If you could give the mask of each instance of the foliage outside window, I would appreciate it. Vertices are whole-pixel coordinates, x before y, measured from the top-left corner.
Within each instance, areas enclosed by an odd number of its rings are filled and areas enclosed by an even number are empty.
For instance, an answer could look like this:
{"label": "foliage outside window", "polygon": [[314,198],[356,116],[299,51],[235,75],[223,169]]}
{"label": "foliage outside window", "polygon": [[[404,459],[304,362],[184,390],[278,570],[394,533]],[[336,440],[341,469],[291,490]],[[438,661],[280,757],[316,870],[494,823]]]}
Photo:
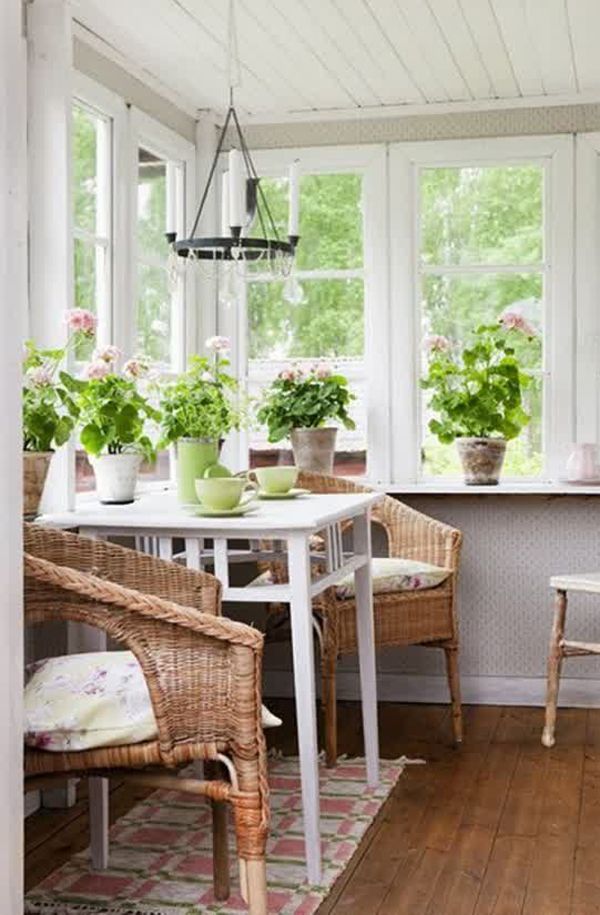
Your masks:
{"label": "foliage outside window", "polygon": [[[506,310],[516,312],[533,325],[540,334],[538,346],[522,346],[517,354],[520,366],[532,375],[532,382],[524,393],[524,406],[532,421],[508,446],[504,472],[506,477],[537,477],[543,469],[542,414],[543,392],[544,234],[543,202],[544,169],[536,164],[498,166],[426,167],[420,171],[420,235],[419,272],[423,337],[438,335],[452,339],[462,347],[467,344],[474,329],[480,325],[492,325]],[[454,449],[439,442],[434,435],[427,431],[431,416],[422,397],[422,462],[424,476],[460,476],[460,466]]]}
{"label": "foliage outside window", "polygon": [[[293,359],[297,368],[308,374],[315,363],[324,359],[333,364],[335,370],[348,377],[351,390],[359,395],[352,414],[357,420],[357,431],[339,430],[337,468],[343,473],[363,473],[365,468],[366,415],[364,405],[366,382],[364,362],[364,290],[362,177],[355,173],[305,174],[300,180],[300,238],[293,281],[278,280],[260,272],[260,263],[249,270],[247,286],[248,352],[248,381],[251,394],[258,396]],[[288,187],[285,178],[267,178],[261,182],[280,235],[287,235]],[[272,462],[274,458],[287,459],[287,454],[268,449],[265,431],[252,433],[250,443],[252,463]]]}
{"label": "foliage outside window", "polygon": [[[111,273],[110,269],[112,236],[111,227],[111,124],[108,118],[79,103],[74,103],[72,110],[72,173],[74,280],[74,306],[91,312],[103,320],[110,311],[111,301]],[[82,340],[77,346],[75,354],[77,361],[82,361],[91,355],[93,344],[91,340]]]}

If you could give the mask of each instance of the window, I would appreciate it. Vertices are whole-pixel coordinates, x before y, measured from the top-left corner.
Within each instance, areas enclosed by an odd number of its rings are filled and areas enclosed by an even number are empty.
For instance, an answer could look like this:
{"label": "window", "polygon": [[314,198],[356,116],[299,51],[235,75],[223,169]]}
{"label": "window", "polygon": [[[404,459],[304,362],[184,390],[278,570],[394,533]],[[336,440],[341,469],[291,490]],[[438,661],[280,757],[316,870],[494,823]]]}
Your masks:
{"label": "window", "polygon": [[496,321],[505,309],[517,310],[539,329],[536,344],[522,355],[535,380],[524,396],[532,421],[508,447],[504,477],[516,479],[558,479],[575,429],[573,262],[573,143],[570,137],[532,137],[394,144],[390,149],[390,335],[393,357],[390,367],[390,440],[392,481],[402,484],[461,476],[454,446],[442,446],[428,430],[428,392],[420,390],[419,379],[425,367],[424,336],[441,333],[462,346],[480,323]]}
{"label": "window", "polygon": [[182,166],[169,162],[140,145],[138,152],[137,207],[137,292],[134,349],[150,358],[153,364],[163,369],[171,368],[177,361],[174,333],[179,290],[173,289],[168,277],[167,262],[168,249],[165,240],[165,232],[169,230],[169,217],[173,223],[178,202],[181,210],[183,182],[181,172]]}
{"label": "window", "polygon": [[[191,194],[193,179],[193,147],[164,127],[139,112],[134,112],[133,129],[136,145],[136,184],[133,226],[135,258],[133,284],[135,290],[130,345],[132,352],[147,357],[155,370],[166,376],[185,367],[187,353],[191,348],[185,336],[185,311],[191,297],[192,287],[181,270],[175,277],[169,275],[168,254],[165,233],[174,230],[181,238],[186,228],[186,200]],[[169,480],[171,473],[169,453],[163,450],[152,467],[142,466],[141,479],[147,482]]]}
{"label": "window", "polygon": [[[102,324],[106,325],[111,307],[112,208],[111,191],[111,122],[109,118],[76,101],[72,110],[72,173],[74,277],[74,306],[87,309],[95,313]],[[75,355],[79,361],[87,358],[91,352],[92,344],[83,344]]]}
{"label": "window", "polygon": [[[505,477],[538,477],[543,471],[543,363],[544,300],[546,279],[544,209],[544,165],[533,163],[514,165],[469,165],[454,167],[426,167],[419,170],[419,246],[418,279],[421,307],[421,335],[442,334],[461,346],[469,341],[473,330],[481,323],[494,323],[507,308],[521,313],[540,333],[532,346],[515,338],[523,366],[534,372],[535,382],[526,393],[526,408],[532,418],[519,437],[509,443],[504,468]],[[441,445],[428,429],[427,396],[421,397],[422,471],[424,476],[461,476],[461,470],[455,446]]]}
{"label": "window", "polygon": [[[72,108],[72,177],[74,284],[73,306],[90,310],[98,317],[98,336],[106,340],[111,321],[112,299],[112,204],[111,181],[112,157],[112,119],[76,100]],[[79,447],[76,451],[76,491],[84,491],[94,488],[93,471],[83,450]],[[94,346],[93,341],[84,341],[78,347],[74,358],[81,363],[91,357]]]}
{"label": "window", "polygon": [[[247,370],[249,394],[255,397],[289,361],[306,368],[320,360],[329,360],[347,377],[357,398],[351,411],[357,425],[356,430],[339,429],[335,471],[344,474],[364,474],[366,465],[367,437],[367,411],[365,353],[365,304],[366,300],[363,197],[364,176],[362,169],[327,170],[327,159],[323,156],[321,168],[313,168],[299,150],[302,173],[300,180],[300,238],[293,281],[276,279],[258,267],[249,267],[246,284]],[[293,155],[287,152],[279,155],[278,174],[263,179],[262,185],[281,237],[287,235],[287,180],[283,174]],[[249,435],[250,466],[271,462],[275,458],[292,461],[288,443],[268,444],[265,430],[253,430]]]}

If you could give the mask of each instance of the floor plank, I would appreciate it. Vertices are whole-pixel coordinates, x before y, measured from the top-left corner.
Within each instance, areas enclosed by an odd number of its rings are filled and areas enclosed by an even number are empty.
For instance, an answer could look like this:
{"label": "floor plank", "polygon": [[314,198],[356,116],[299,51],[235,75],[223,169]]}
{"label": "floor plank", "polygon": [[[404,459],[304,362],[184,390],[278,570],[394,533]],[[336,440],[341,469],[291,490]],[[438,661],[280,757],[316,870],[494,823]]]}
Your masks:
{"label": "floor plank", "polygon": [[[382,756],[393,759],[403,754],[426,759],[425,766],[408,766],[355,860],[320,909],[319,915],[600,915],[600,710],[560,709],[556,746],[548,751],[540,743],[543,712],[538,708],[465,707],[465,742],[459,750],[453,745],[450,719],[446,706],[382,704],[379,711]],[[88,843],[88,826],[85,799],[68,811],[40,811],[28,819],[26,826],[26,883],[29,888]],[[340,752],[361,755],[362,731],[359,706],[345,701],[340,704]],[[297,753],[293,702],[283,700],[270,703],[274,712],[284,718],[283,728],[269,732],[269,743],[288,754]],[[111,795],[111,819],[121,815],[144,793],[130,786],[114,785]]]}

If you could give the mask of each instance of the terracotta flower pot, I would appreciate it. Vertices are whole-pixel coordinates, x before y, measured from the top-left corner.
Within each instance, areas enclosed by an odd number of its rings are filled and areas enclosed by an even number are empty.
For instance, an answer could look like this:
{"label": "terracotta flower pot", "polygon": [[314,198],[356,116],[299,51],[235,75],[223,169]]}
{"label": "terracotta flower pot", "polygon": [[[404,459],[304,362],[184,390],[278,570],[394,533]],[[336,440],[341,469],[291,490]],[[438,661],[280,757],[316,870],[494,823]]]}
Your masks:
{"label": "terracotta flower pot", "polygon": [[53,452],[25,452],[23,454],[23,513],[25,518],[31,519],[38,515],[40,503],[49,467]]}
{"label": "terracotta flower pot", "polygon": [[291,440],[295,463],[298,469],[331,475],[333,470],[337,429],[333,427],[323,428],[302,428],[292,429]]}
{"label": "terracotta flower pot", "polygon": [[463,467],[464,475],[464,481],[466,485],[498,485],[506,450],[506,440],[499,438],[462,437],[456,439],[457,450]]}

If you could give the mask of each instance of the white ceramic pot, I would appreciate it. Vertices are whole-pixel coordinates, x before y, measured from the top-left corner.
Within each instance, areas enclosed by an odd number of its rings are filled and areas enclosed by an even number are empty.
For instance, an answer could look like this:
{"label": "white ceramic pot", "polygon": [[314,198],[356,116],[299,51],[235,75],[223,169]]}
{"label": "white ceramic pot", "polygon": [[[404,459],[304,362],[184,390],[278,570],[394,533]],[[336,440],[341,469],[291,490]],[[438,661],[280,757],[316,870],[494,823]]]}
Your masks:
{"label": "white ceramic pot", "polygon": [[97,494],[100,502],[107,504],[124,504],[131,503],[134,499],[135,491],[139,469],[142,461],[141,455],[134,453],[122,453],[120,454],[107,454],[89,458],[95,474]]}

